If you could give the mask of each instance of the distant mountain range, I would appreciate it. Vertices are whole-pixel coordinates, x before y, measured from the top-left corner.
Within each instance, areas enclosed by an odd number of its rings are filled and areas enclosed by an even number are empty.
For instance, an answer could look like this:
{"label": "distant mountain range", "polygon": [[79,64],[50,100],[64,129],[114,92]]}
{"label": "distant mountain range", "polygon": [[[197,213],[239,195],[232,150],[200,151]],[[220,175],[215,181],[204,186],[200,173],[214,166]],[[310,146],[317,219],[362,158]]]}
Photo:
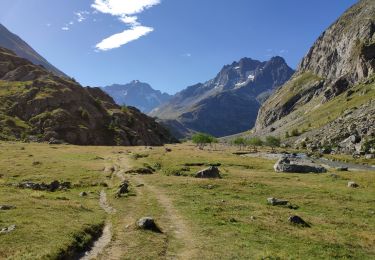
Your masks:
{"label": "distant mountain range", "polygon": [[261,104],[267,99],[267,97],[288,80],[294,72],[286,63],[284,59],[280,57],[274,57],[268,61],[263,62],[248,58],[244,58],[237,62],[224,66],[214,79],[191,86],[176,94],[166,103],[158,107],[151,111],[150,115],[156,117],[171,130],[174,135],[180,138],[187,136],[195,132],[203,132],[211,134],[218,137],[235,134],[244,131],[248,130],[253,127]]}
{"label": "distant mountain range", "polygon": [[114,99],[117,104],[122,105],[134,106],[143,112],[148,113],[155,108],[166,102],[170,100],[171,95],[162,92],[158,90],[154,90],[149,84],[136,80],[124,85],[116,84],[102,88],[107,93]]}
{"label": "distant mountain range", "polygon": [[68,76],[52,65],[24,41],[18,36],[14,34],[1,24],[0,25],[0,47],[8,49],[12,51],[20,57],[24,58],[36,65],[42,65],[46,69],[56,75],[66,77]]}

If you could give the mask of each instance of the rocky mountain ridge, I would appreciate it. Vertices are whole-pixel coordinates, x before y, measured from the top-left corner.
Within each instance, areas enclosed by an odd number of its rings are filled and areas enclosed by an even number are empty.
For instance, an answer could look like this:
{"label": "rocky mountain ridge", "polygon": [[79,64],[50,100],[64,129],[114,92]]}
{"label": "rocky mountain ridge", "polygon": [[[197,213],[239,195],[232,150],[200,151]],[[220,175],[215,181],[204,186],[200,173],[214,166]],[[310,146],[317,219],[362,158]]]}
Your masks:
{"label": "rocky mountain ridge", "polygon": [[248,58],[244,58],[229,65],[225,65],[215,78],[204,83],[200,83],[189,87],[178,93],[167,103],[153,110],[150,114],[160,119],[164,124],[169,125],[172,131],[180,137],[183,137],[196,131],[209,133],[216,136],[223,136],[232,134],[247,130],[254,125],[256,116],[261,103],[279,86],[286,82],[294,72],[286,63],[284,59],[280,57],[274,57],[268,61],[262,62]]}
{"label": "rocky mountain ridge", "polygon": [[[260,135],[270,134],[282,136],[294,129],[299,130],[299,137],[286,138],[286,141],[296,146],[306,146],[312,150],[328,146],[333,147],[338,151],[351,152],[359,152],[361,145],[374,137],[374,127],[375,120],[372,108],[375,97],[374,71],[375,67],[375,1],[362,0],[348,10],[320,36],[300,64],[292,79],[277,90],[261,107],[256,123],[255,134]],[[357,148],[344,144],[349,137],[353,141]],[[347,116],[347,112],[358,117]]]}
{"label": "rocky mountain ridge", "polygon": [[6,27],[0,24],[0,47],[2,47],[10,50],[17,54],[18,56],[26,59],[36,65],[40,65],[44,67],[44,68],[58,76],[68,77],[68,76],[55,67],[39,54],[29,45],[23,40],[18,36],[9,31]]}

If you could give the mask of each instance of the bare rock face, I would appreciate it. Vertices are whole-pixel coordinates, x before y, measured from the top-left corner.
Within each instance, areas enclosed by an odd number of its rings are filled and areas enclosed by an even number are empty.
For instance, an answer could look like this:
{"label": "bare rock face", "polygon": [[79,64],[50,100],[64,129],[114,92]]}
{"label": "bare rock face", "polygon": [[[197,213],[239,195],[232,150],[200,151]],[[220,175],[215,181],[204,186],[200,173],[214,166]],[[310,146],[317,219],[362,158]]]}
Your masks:
{"label": "bare rock face", "polygon": [[2,88],[8,90],[2,92],[0,96],[0,139],[27,139],[27,136],[32,136],[39,141],[54,142],[54,140],[81,145],[161,145],[175,140],[165,128],[161,126],[153,119],[143,114],[137,109],[130,107],[120,107],[114,103],[113,99],[98,88],[84,88],[74,81],[54,75],[43,68],[35,65],[4,48],[0,48],[0,77]]}
{"label": "bare rock face", "polygon": [[283,58],[279,57],[273,57],[268,61],[262,62],[248,58],[244,58],[237,62],[224,66],[214,79],[191,86],[173,96],[170,101],[151,111],[150,115],[158,117],[162,123],[168,127],[175,135],[182,138],[190,135],[195,132],[204,132],[218,137],[230,135],[245,131],[254,126],[260,105],[277,88],[289,80],[294,71],[288,66]]}
{"label": "bare rock face", "polygon": [[[325,143],[347,153],[360,150],[360,143],[367,139],[375,139],[375,134],[371,126],[375,120],[373,98],[374,94],[375,74],[375,1],[369,0],[361,0],[347,11],[321,35],[301,62],[296,72],[290,80],[276,91],[261,107],[257,119],[255,129],[256,134],[261,135],[269,134],[283,136],[294,127],[302,125],[306,128],[315,118],[309,119],[312,114],[322,106],[330,102],[339,102],[342,116],[328,112],[322,116],[327,117],[326,122],[310,129],[303,137],[310,140],[306,143],[312,147],[322,147]],[[361,140],[354,144],[349,140],[345,140],[355,133]],[[354,99],[358,102],[354,105],[349,102]],[[346,114],[346,109],[350,109],[351,116]],[[333,105],[327,107],[332,110]]]}

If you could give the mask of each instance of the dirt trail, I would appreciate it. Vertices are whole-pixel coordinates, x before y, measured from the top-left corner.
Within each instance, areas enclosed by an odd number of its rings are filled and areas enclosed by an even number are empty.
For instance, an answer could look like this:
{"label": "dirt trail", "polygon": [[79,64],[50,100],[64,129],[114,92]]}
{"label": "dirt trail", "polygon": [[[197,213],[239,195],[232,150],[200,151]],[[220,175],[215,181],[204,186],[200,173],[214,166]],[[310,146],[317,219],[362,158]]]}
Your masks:
{"label": "dirt trail", "polygon": [[[168,223],[160,223],[164,227],[163,231],[173,236],[181,246],[179,252],[171,252],[167,251],[167,259],[193,259],[196,257],[197,253],[194,243],[194,237],[189,227],[184,218],[173,205],[172,200],[159,188],[157,188],[146,181],[146,176],[138,175],[131,175],[129,177],[135,185],[143,184],[148,193],[155,197],[160,204],[165,210],[164,215],[164,219],[166,219]],[[128,158],[122,157],[119,161],[120,168],[124,170],[129,168],[130,163]]]}
{"label": "dirt trail", "polygon": [[[108,220],[103,229],[102,234],[98,240],[96,240],[94,244],[90,250],[86,252],[84,256],[79,259],[81,260],[86,260],[97,259],[98,256],[111,241],[112,237],[112,224]],[[100,206],[107,214],[111,214],[116,212],[116,210],[109,205],[107,199],[106,193],[103,189],[100,194],[99,204]]]}

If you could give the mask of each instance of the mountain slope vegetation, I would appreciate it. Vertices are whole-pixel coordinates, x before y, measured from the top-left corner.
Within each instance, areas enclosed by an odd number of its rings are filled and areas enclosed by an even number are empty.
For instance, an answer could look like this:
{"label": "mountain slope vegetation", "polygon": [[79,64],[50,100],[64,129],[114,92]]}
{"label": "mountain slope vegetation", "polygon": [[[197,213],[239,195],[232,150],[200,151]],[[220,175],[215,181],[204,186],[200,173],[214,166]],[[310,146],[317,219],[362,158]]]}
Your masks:
{"label": "mountain slope vegetation", "polygon": [[[295,74],[292,79],[276,91],[262,106],[259,113],[255,129],[255,133],[259,135],[270,134],[282,136],[294,129],[298,129],[302,137],[290,139],[291,143],[298,146],[302,143],[313,150],[325,146],[333,147],[337,150],[351,153],[360,152],[362,145],[375,137],[374,97],[375,89],[374,81],[375,59],[375,1],[362,0],[347,11],[331,26],[321,35],[301,62]],[[352,143],[348,138],[353,139]]]}
{"label": "mountain slope vegetation", "polygon": [[83,88],[76,82],[54,75],[43,68],[35,65],[4,48],[0,48],[0,137],[5,140],[20,139],[40,141],[60,140],[73,144],[90,145],[157,145],[174,140],[167,131],[152,119],[143,114],[137,109],[130,107],[121,107],[115,104],[112,98],[97,88]]}

